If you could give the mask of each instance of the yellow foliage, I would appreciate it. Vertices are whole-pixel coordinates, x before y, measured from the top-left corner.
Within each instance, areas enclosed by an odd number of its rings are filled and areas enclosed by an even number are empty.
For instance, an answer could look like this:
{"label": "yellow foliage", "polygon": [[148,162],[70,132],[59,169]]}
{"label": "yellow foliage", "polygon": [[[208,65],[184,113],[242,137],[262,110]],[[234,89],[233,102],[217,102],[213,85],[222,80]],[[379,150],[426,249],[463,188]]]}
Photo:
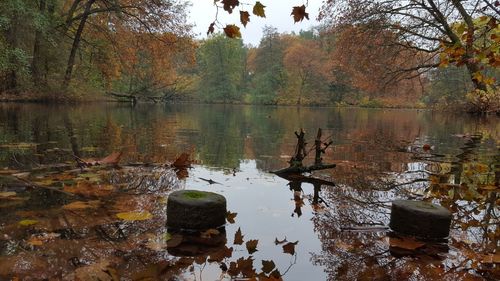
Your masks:
{"label": "yellow foliage", "polygon": [[152,214],[146,211],[144,212],[125,212],[116,214],[116,216],[120,219],[127,221],[132,221],[147,220],[152,218],[153,217]]}

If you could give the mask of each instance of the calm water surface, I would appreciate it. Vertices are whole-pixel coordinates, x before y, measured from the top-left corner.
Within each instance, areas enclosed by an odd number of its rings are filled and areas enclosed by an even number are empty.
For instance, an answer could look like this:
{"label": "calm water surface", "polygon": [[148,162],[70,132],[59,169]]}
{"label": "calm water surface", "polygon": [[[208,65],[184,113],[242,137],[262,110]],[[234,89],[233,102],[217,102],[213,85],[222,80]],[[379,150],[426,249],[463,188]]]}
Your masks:
{"label": "calm water surface", "polygon": [[[0,108],[0,166],[6,176],[10,170],[24,170],[57,163],[72,163],[74,154],[81,158],[101,158],[115,151],[124,151],[121,163],[171,163],[181,152],[189,152],[196,161],[186,178],[175,180],[175,188],[157,193],[166,196],[173,189],[185,188],[212,191],[222,194],[227,198],[229,211],[236,213],[235,223],[226,225],[227,247],[233,247],[232,256],[225,260],[228,266],[239,258],[253,257],[253,266],[257,273],[261,272],[262,260],[273,261],[285,280],[433,280],[437,276],[447,279],[465,278],[466,273],[478,278],[488,278],[470,270],[463,261],[470,258],[455,244],[438,259],[395,258],[390,252],[386,231],[352,231],[360,228],[388,225],[391,200],[402,198],[427,199],[443,205],[454,212],[452,235],[475,245],[473,249],[488,252],[498,241],[498,219],[492,213],[498,215],[496,194],[499,177],[499,117],[475,118],[464,115],[448,115],[426,111],[404,110],[273,107],[202,105],[135,106],[110,105],[57,106],[2,104]],[[334,141],[324,156],[324,162],[338,164],[335,169],[313,173],[315,177],[335,182],[336,186],[315,187],[307,182],[292,188],[288,181],[268,172],[285,167],[294,151],[296,141],[294,131],[304,128],[310,148],[317,129],[322,127],[324,139]],[[0,277],[27,276],[36,272],[36,266],[24,268],[8,259],[20,254],[7,246],[6,234],[10,226],[36,207],[6,204],[0,201],[0,232],[4,234],[0,255]],[[192,260],[175,272],[175,280],[231,280],[221,271],[219,262]],[[152,265],[133,265],[133,260],[117,266],[119,273],[129,279],[142,280],[134,274]],[[244,245],[234,245],[234,235],[239,228],[245,240],[258,239],[257,252],[250,254]],[[164,252],[146,263],[155,265],[159,279],[166,272],[158,273],[162,260],[176,260],[174,256]],[[80,264],[53,269],[61,279]],[[288,242],[297,242],[293,253],[284,251],[283,246]],[[471,214],[467,211],[480,204],[487,206]],[[50,197],[44,197],[39,206],[52,204]],[[14,189],[3,183],[0,191],[8,192]],[[274,241],[286,238],[287,242],[278,245]],[[212,185],[202,179],[210,179],[218,183]],[[432,150],[423,150],[424,144],[430,145]]]}

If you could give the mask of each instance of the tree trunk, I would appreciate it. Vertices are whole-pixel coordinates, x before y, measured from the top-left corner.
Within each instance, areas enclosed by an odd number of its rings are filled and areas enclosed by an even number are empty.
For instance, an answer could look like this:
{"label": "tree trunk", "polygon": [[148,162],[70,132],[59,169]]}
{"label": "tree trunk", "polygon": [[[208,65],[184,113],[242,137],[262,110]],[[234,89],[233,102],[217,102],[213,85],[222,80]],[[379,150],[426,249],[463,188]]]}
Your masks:
{"label": "tree trunk", "polygon": [[[9,58],[9,63],[15,66],[9,70],[5,76],[4,80],[1,86],[2,90],[11,91],[16,91],[18,85],[17,76],[17,71],[16,67],[20,65],[18,61],[12,61],[12,58]],[[9,48],[14,49],[18,48],[18,40],[19,42],[18,29],[19,26],[18,21],[18,13],[14,12],[11,23],[6,31],[6,40]]]}
{"label": "tree trunk", "polygon": [[85,9],[80,22],[74,38],[70,54],[68,61],[64,78],[63,83],[63,89],[67,88],[71,80],[73,68],[75,61],[76,55],[81,39],[86,22],[90,13],[91,8],[95,0],[89,0],[86,4]]}
{"label": "tree trunk", "polygon": [[[43,63],[44,65],[43,82],[46,86],[48,83],[48,76],[50,68],[49,65],[50,59],[51,59],[48,54],[45,54]],[[49,17],[52,17],[53,16],[55,11],[55,7],[53,2],[49,2],[47,6],[47,13]],[[44,50],[47,51],[47,49]]]}
{"label": "tree trunk", "polygon": [[67,17],[66,18],[65,23],[62,34],[66,34],[69,28],[72,24],[73,18],[73,16],[78,7],[78,6],[82,0],[74,0],[74,1],[71,6],[67,13]]}
{"label": "tree trunk", "polygon": [[[43,54],[42,47],[42,34],[41,30],[37,29],[35,33],[34,45],[33,50],[33,56],[31,68],[32,68],[32,77],[34,85],[37,86],[41,85],[42,79],[42,52]],[[46,0],[39,0],[39,11],[42,16],[45,12]]]}

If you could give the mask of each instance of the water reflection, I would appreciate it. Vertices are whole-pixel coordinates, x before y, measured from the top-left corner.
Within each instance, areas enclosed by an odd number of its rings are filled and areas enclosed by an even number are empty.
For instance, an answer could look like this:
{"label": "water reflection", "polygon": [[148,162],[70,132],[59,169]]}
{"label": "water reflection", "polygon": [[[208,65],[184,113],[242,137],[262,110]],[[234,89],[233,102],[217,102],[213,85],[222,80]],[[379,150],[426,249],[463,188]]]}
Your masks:
{"label": "water reflection", "polygon": [[[0,199],[0,211],[10,214],[0,219],[0,230],[3,235],[8,227],[30,213],[16,213],[51,208],[48,218],[58,212],[54,208],[67,202],[62,194],[38,195],[6,178],[7,170],[41,169],[57,163],[74,166],[74,156],[83,158],[102,157],[116,151],[124,151],[122,163],[168,163],[183,152],[191,151],[198,164],[194,169],[178,171],[179,182],[172,171],[157,179],[154,172],[143,178],[134,177],[134,173],[112,176],[111,180],[118,184],[127,183],[125,190],[138,185],[133,196],[142,196],[140,208],[149,208],[148,200],[159,200],[156,196],[162,190],[152,183],[160,180],[165,187],[176,181],[176,188],[186,187],[223,193],[228,199],[229,209],[237,214],[236,223],[226,226],[227,243],[219,251],[232,247],[235,234],[240,227],[246,240],[259,240],[252,268],[260,271],[261,262],[273,260],[281,273],[287,272],[283,280],[377,280],[498,278],[498,267],[486,259],[498,248],[498,190],[500,174],[500,162],[498,146],[500,123],[498,118],[474,119],[464,116],[452,116],[423,111],[313,108],[287,108],[211,105],[137,106],[133,109],[116,105],[57,106],[2,104],[0,108],[0,168],[0,192],[19,192],[29,203]],[[397,258],[391,255],[386,229],[377,227],[388,225],[390,202],[396,198],[429,200],[453,210],[454,215],[449,253],[425,253],[415,258]],[[318,182],[308,178],[282,179],[267,173],[287,166],[295,148],[296,140],[293,132],[302,128],[311,135],[319,128],[324,128],[324,135],[332,135],[333,143],[322,159],[327,163],[336,163],[337,167],[330,171],[318,171],[312,175]],[[221,275],[220,262],[209,261],[210,255],[204,254],[205,260],[192,258],[177,259],[170,255],[153,252],[142,257],[152,268],[146,269],[137,261],[122,267],[137,266],[134,272],[164,272],[168,276],[203,276],[207,279]],[[122,232],[139,236],[141,231],[98,220],[74,233],[60,232],[67,239],[57,242],[63,249],[73,236],[83,236],[82,246],[96,233],[104,237]],[[235,262],[233,270],[238,271],[237,260],[248,262],[249,255],[244,245],[238,245],[238,250],[225,263],[228,268]],[[14,248],[6,239],[0,239],[1,263],[9,265],[5,253],[11,255]],[[92,253],[86,252],[82,258],[75,250],[76,264],[96,260]],[[131,246],[122,241],[118,249],[132,260],[138,258],[130,253]],[[283,251],[282,245],[296,241],[293,256]],[[65,221],[46,221],[49,230]],[[30,261],[41,258],[30,252],[23,254]],[[160,223],[153,232],[158,235],[165,231]],[[211,185],[199,178],[210,179],[220,183]],[[63,212],[71,221],[82,219]],[[286,235],[288,243],[276,245],[275,241],[283,240]],[[23,240],[35,234],[23,232]],[[50,260],[55,266],[59,262],[51,256]],[[97,248],[110,246],[91,244]],[[364,228],[368,231],[347,231]],[[427,143],[432,149],[422,149]],[[136,202],[129,197],[125,202]],[[124,208],[124,202],[115,208]]]}

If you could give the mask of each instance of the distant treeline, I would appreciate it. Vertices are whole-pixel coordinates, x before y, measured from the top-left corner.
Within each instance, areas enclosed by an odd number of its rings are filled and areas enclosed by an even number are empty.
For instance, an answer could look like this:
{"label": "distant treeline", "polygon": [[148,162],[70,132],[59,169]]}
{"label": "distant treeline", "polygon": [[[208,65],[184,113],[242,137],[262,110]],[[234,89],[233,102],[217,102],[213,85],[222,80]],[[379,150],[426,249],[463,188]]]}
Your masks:
{"label": "distant treeline", "polygon": [[[263,29],[263,37],[258,46],[244,46],[242,39],[230,39],[221,34],[210,35],[206,40],[196,40],[186,19],[186,5],[184,1],[166,0],[144,0],[138,1],[110,0],[3,0],[0,6],[0,100],[66,100],[116,98],[123,100],[160,102],[185,101],[220,103],[276,104],[297,105],[344,105],[406,107],[465,105],[474,111],[495,111],[500,104],[497,83],[499,57],[493,43],[499,41],[495,33],[499,26],[493,17],[484,16],[472,22],[480,35],[472,38],[483,45],[474,45],[474,57],[467,58],[467,47],[464,43],[448,45],[445,40],[433,50],[429,50],[397,32],[398,27],[386,19],[357,24],[354,17],[338,23],[326,15],[323,26],[293,34],[282,34],[269,25]],[[450,36],[466,37],[465,23],[458,21],[450,27]],[[324,4],[324,13],[331,12],[329,4]]]}

